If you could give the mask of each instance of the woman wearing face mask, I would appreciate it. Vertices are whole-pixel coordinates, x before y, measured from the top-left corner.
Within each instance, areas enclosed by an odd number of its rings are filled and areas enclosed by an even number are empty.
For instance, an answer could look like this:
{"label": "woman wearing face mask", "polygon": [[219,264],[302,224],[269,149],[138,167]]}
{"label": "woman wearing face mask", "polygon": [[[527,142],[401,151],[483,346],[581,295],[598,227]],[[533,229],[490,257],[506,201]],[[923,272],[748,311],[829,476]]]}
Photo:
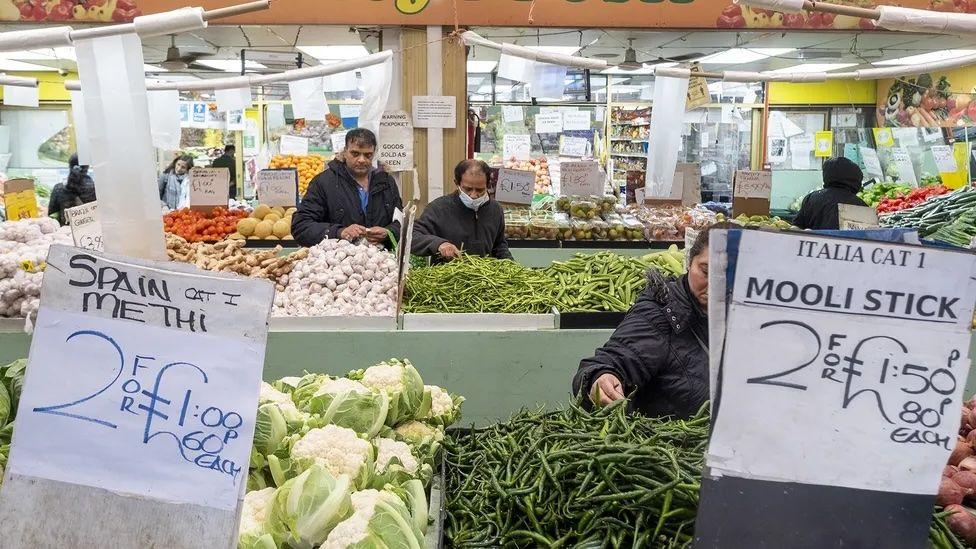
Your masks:
{"label": "woman wearing face mask", "polygon": [[590,402],[602,406],[631,395],[630,409],[648,416],[686,418],[695,414],[709,397],[708,332],[707,316],[708,298],[708,235],[711,228],[723,228],[728,225],[718,224],[700,232],[690,251],[688,273],[676,279],[666,281],[652,269],[649,274],[648,286],[624,318],[607,343],[597,350],[595,356],[583,360],[573,380],[573,394],[585,395]]}
{"label": "woman wearing face mask", "polygon": [[506,259],[512,259],[505,236],[504,218],[503,211],[497,202],[491,201],[487,192],[487,184],[490,168],[484,161],[468,159],[459,163],[454,170],[454,179],[459,191],[435,200],[429,204],[415,224],[411,249],[413,254],[423,256],[432,256],[435,261],[448,261],[462,253]]}
{"label": "woman wearing face mask", "polygon": [[158,180],[160,199],[168,209],[175,209],[185,206],[187,201],[189,172],[194,165],[192,157],[185,155],[176,157],[160,176]]}

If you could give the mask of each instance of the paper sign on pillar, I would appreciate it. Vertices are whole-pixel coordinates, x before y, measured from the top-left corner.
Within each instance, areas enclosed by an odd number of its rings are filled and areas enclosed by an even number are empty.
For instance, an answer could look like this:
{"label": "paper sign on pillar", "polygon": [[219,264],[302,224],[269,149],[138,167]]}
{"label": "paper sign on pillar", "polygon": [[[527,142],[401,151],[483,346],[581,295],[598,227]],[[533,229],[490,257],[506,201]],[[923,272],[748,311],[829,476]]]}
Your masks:
{"label": "paper sign on pillar", "polygon": [[389,111],[384,113],[379,126],[377,157],[378,162],[385,164],[388,169],[393,172],[410,170],[414,167],[413,156],[413,128],[409,115],[403,111]]}
{"label": "paper sign on pillar", "polygon": [[767,171],[756,171],[740,170],[735,172],[733,187],[733,212],[736,216],[741,215],[753,215],[768,216],[770,211],[770,201],[772,181],[772,173]]}
{"label": "paper sign on pillar", "polygon": [[976,294],[976,256],[965,251],[801,233],[724,230],[710,233],[709,330],[712,423],[695,531],[697,547],[787,547],[803,549],[843,546],[895,549],[925,547],[944,467],[955,447],[970,361],[971,325]]}
{"label": "paper sign on pillar", "polygon": [[203,271],[189,265],[139,260],[57,245],[51,246],[6,475],[0,495],[0,521],[4,526],[4,548],[56,547],[235,547],[239,508],[245,490],[274,287],[269,281]]}
{"label": "paper sign on pillar", "polygon": [[457,100],[456,96],[412,96],[412,105],[413,125],[418,128],[438,128],[451,129],[456,127],[457,123],[456,116]]}

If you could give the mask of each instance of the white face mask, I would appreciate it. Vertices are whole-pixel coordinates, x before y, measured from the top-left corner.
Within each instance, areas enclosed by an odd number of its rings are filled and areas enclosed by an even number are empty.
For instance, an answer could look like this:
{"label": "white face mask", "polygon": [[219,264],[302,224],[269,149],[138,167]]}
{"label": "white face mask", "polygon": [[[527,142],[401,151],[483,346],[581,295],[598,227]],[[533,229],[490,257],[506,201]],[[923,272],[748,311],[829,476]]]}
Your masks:
{"label": "white face mask", "polygon": [[459,191],[459,196],[463,204],[468,208],[474,211],[478,211],[479,208],[489,201],[489,196],[487,193],[476,199],[473,199],[467,194],[462,191]]}

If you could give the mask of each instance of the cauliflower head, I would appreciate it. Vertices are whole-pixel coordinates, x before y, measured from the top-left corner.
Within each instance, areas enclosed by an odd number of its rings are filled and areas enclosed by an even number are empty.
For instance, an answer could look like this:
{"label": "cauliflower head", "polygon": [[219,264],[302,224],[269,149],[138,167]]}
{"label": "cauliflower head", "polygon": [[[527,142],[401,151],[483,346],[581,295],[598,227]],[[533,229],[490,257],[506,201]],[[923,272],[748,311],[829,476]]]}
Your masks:
{"label": "cauliflower head", "polygon": [[357,486],[366,482],[371,475],[374,461],[374,452],[372,444],[359,436],[351,429],[333,425],[327,425],[323,427],[311,429],[293,444],[291,451],[291,457],[302,471],[313,463],[322,464],[332,475],[347,475],[356,482]]}

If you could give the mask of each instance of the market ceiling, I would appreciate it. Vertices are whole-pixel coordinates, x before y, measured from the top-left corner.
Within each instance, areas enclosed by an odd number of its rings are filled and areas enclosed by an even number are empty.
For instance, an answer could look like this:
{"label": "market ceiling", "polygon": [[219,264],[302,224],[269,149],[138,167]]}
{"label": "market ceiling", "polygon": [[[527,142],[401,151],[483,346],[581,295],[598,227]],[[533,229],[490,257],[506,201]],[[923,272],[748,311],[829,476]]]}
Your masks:
{"label": "market ceiling", "polygon": [[[586,29],[475,27],[475,31],[490,40],[534,47],[564,48],[564,52],[605,59],[612,65],[624,62],[628,47],[633,47],[636,60],[650,65],[671,60],[687,61],[706,58],[706,69],[756,71],[786,69],[802,64],[828,64],[827,70],[870,68],[875,63],[936,51],[955,50],[976,50],[976,40],[950,36],[936,36],[878,31],[686,31],[670,30],[654,31]],[[376,51],[379,47],[378,33],[369,28],[312,25],[238,26],[213,25],[206,29],[178,35],[174,38],[163,36],[143,39],[146,71],[165,80],[225,77],[240,70],[240,54],[244,50],[249,70],[255,72],[279,72],[295,67],[296,56],[302,52],[304,63],[316,65]],[[0,71],[29,70],[40,68],[75,70],[73,51],[13,53],[0,55]],[[500,53],[486,48],[474,47],[469,54],[469,73],[484,73],[492,71]],[[186,68],[162,68],[173,44],[188,62]],[[734,48],[747,51],[750,55],[714,56]],[[26,28],[20,24],[0,26],[0,31]],[[629,69],[614,72],[636,75],[646,72]],[[745,58],[753,58],[750,62],[738,63]]]}

